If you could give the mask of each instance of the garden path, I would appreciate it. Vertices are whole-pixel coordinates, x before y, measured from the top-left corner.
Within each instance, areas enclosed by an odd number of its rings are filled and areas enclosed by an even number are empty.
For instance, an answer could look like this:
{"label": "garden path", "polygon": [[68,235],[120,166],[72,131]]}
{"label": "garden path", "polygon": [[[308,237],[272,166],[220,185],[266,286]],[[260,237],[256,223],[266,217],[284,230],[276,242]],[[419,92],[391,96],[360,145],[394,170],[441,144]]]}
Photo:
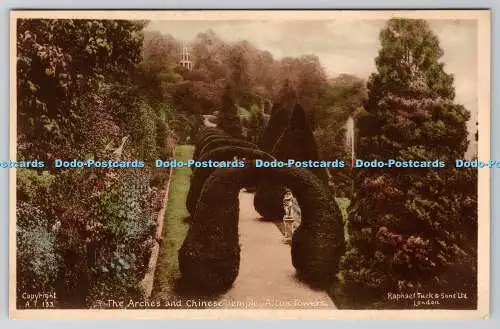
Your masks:
{"label": "garden path", "polygon": [[240,201],[240,211],[239,230],[241,249],[241,258],[239,274],[232,288],[222,297],[229,301],[247,302],[257,308],[310,308],[335,309],[336,307],[326,292],[314,290],[297,279],[291,258],[290,245],[283,242],[283,236],[274,223],[261,221],[258,213],[254,210],[253,201],[253,194],[241,192],[239,197]]}

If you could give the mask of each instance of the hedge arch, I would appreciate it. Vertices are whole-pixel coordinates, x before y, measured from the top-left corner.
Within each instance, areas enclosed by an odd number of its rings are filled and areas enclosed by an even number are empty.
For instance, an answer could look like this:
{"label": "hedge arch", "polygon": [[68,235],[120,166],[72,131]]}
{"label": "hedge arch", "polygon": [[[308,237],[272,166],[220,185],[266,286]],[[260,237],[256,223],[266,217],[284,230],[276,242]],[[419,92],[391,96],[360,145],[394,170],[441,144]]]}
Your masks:
{"label": "hedge arch", "polygon": [[275,185],[263,184],[257,187],[254,197],[254,207],[257,212],[262,216],[262,219],[270,221],[275,220],[282,220],[285,213],[284,212],[282,201],[284,196],[286,192],[286,187],[279,185]]}
{"label": "hedge arch", "polygon": [[342,217],[337,206],[330,200],[330,196],[319,179],[309,171],[301,168],[269,168],[263,170],[248,168],[217,169],[208,178],[203,189],[196,208],[194,221],[179,252],[179,266],[184,282],[201,293],[219,294],[229,290],[238,274],[240,259],[240,249],[238,235],[239,207],[238,195],[242,186],[252,181],[271,181],[276,184],[288,186],[296,198],[302,211],[302,220],[292,239],[292,262],[299,276],[308,283],[317,287],[324,287],[335,279],[340,259],[345,250],[344,234]]}
{"label": "hedge arch", "polygon": [[[301,105],[297,103],[295,106],[291,117],[286,128],[284,129],[272,148],[271,154],[280,160],[285,161],[292,159],[299,161],[316,160],[320,160],[320,158],[313,134],[308,124],[305,112]],[[254,207],[264,219],[274,220],[283,218],[284,212],[282,202],[286,189],[282,186],[270,185],[265,183],[257,189],[254,200]],[[315,174],[324,182],[328,183],[328,173],[326,168],[309,168],[309,170]]]}
{"label": "hedge arch", "polygon": [[214,138],[230,138],[232,137],[224,133],[220,133],[212,132],[213,133],[208,133],[202,136],[195,145],[198,147],[202,147],[209,141]]}
{"label": "hedge arch", "polygon": [[[198,155],[200,159],[205,153],[206,153],[217,148],[225,146],[238,146],[256,149],[258,149],[257,145],[251,142],[244,140],[236,138],[220,137],[222,138],[218,138],[210,139],[201,150]],[[198,158],[193,158],[196,160]]]}
{"label": "hedge arch", "polygon": [[200,140],[209,135],[216,134],[222,135],[226,133],[222,130],[217,128],[212,127],[208,127],[203,129],[197,134],[195,142],[197,145],[200,141]]}
{"label": "hedge arch", "polygon": [[[227,161],[232,160],[234,156],[244,157],[248,159],[261,159],[270,161],[275,159],[271,155],[261,150],[239,146],[225,146],[214,149],[202,155],[199,161],[213,160],[216,161]],[[191,178],[190,187],[187,196],[186,203],[186,207],[190,214],[194,214],[198,200],[205,182],[207,179],[217,168],[207,167],[208,168],[200,167],[193,170]]]}
{"label": "hedge arch", "polygon": [[200,139],[200,141],[195,145],[195,149],[193,155],[193,159],[195,159],[199,158],[200,153],[204,146],[209,142],[214,139],[219,138],[232,138],[232,137],[226,134],[209,134]]}

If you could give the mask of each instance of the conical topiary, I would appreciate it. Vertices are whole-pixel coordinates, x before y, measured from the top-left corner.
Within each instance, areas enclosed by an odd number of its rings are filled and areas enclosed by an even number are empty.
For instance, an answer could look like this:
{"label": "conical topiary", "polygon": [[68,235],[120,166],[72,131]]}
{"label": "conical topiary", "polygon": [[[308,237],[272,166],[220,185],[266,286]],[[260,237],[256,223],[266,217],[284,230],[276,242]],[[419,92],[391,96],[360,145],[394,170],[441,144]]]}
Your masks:
{"label": "conical topiary", "polygon": [[[277,159],[285,161],[292,159],[298,161],[321,160],[317,147],[315,139],[306,119],[306,114],[301,105],[297,103],[294,108],[289,124],[274,146],[271,154],[273,154]],[[309,170],[315,174],[324,182],[328,182],[328,174],[326,168],[309,168]]]}

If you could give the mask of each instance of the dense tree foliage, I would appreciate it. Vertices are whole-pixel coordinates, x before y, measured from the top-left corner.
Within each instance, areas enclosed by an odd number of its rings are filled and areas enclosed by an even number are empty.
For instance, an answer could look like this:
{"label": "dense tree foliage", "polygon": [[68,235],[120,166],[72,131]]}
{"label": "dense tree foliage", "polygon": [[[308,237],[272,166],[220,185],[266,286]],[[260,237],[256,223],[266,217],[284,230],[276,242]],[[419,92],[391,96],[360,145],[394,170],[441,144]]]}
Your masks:
{"label": "dense tree foliage", "polygon": [[[220,126],[231,135],[243,137],[262,146],[263,150],[270,152],[276,141],[280,136],[296,102],[299,101],[304,108],[311,127],[322,138],[318,139],[320,150],[332,148],[330,128],[334,125],[337,133],[347,118],[344,114],[353,110],[344,104],[356,103],[355,92],[346,91],[343,95],[341,90],[344,86],[336,85],[338,81],[328,81],[324,69],[315,55],[307,55],[295,58],[287,57],[279,60],[275,59],[269,52],[258,49],[246,41],[231,43],[225,41],[211,30],[199,33],[189,45],[193,67],[191,71],[182,70],[178,66],[181,42],[170,35],[163,35],[156,32],[145,32],[143,53],[144,61],[141,66],[146,73],[144,78],[148,83],[145,92],[153,95],[152,100],[168,101],[176,116],[181,116],[181,122],[192,122],[179,139],[185,142],[187,134],[193,139],[199,126],[199,122],[195,122],[198,114],[216,114],[222,122]],[[357,91],[359,81],[354,77],[346,78],[342,75],[338,80]],[[283,127],[276,130],[274,120],[285,120],[279,125]],[[268,128],[264,129],[267,120],[264,115],[272,115]],[[271,114],[278,111],[286,111],[285,116]],[[174,126],[176,132],[182,128],[182,124]],[[337,154],[343,146],[338,145]]]}
{"label": "dense tree foliage", "polygon": [[124,170],[95,168],[55,169],[52,165],[53,159],[142,160],[148,163],[158,157],[170,157],[175,135],[170,126],[171,110],[161,99],[153,101],[152,93],[142,93],[148,73],[140,68],[143,28],[146,22],[114,20],[74,20],[22,19],[17,21],[17,116],[18,160],[38,159],[48,164],[44,170],[28,169],[18,173],[17,223],[18,227],[17,251],[20,262],[27,267],[18,272],[18,291],[56,291],[60,297],[58,307],[92,307],[105,296],[109,298],[137,297],[141,295],[140,281],[145,272],[153,240],[159,191],[167,176],[165,171],[148,168]]}
{"label": "dense tree foliage", "polygon": [[[222,126],[229,130],[229,134],[237,136],[242,135],[255,143],[262,132],[265,123],[263,117],[259,115],[261,106],[269,109],[274,102],[279,102],[283,95],[283,90],[300,88],[300,95],[297,95],[306,108],[306,112],[310,121],[314,123],[314,108],[320,103],[321,93],[317,87],[327,84],[326,75],[316,56],[311,55],[294,58],[289,57],[279,60],[274,59],[269,52],[260,50],[247,41],[228,43],[223,40],[211,30],[198,33],[189,46],[194,67],[191,71],[182,70],[178,66],[181,43],[170,35],[163,35],[156,32],[145,32],[143,56],[145,60],[141,65],[146,72],[145,80],[148,81],[146,92],[154,94],[154,100],[166,101],[190,120],[195,120],[194,114],[211,114],[217,111],[222,120]],[[241,120],[245,113],[251,114],[246,120]],[[191,139],[197,133],[193,129]],[[241,118],[236,120],[235,114]],[[290,109],[293,105],[287,104]]]}
{"label": "dense tree foliage", "polygon": [[240,119],[234,99],[235,99],[235,88],[232,83],[228,83],[226,87],[222,96],[221,105],[218,117],[218,127],[224,131],[231,136],[236,137],[241,137],[242,133],[242,128]]}
{"label": "dense tree foliage", "polygon": [[17,88],[18,140],[20,157],[38,157],[50,160],[59,157],[74,155],[79,152],[72,147],[84,140],[82,124],[88,124],[89,114],[93,109],[92,99],[83,96],[100,88],[107,78],[126,80],[129,76],[129,72],[140,59],[140,49],[142,42],[140,31],[145,23],[109,20],[104,21],[74,20],[49,20],[27,19],[17,21]]}
{"label": "dense tree foliage", "polygon": [[[352,158],[350,140],[348,140],[346,122],[350,116],[355,122],[358,117],[362,116],[367,112],[362,108],[366,93],[366,88],[365,81],[355,76],[342,74],[337,77],[330,80],[322,88],[319,104],[315,113],[316,121],[316,127],[313,131],[319,153],[326,160],[340,160],[344,162],[345,168],[328,168],[331,179],[335,184],[335,193],[339,196],[352,196]],[[352,134],[357,135],[355,128]]]}
{"label": "dense tree foliage", "polygon": [[[436,169],[430,168],[400,169],[371,168],[358,170],[355,178],[356,192],[349,218],[349,230],[351,247],[344,260],[342,274],[346,291],[352,296],[359,296],[358,303],[381,302],[387,292],[438,289],[442,291],[468,291],[474,296],[476,287],[477,197],[475,172],[451,168]],[[380,33],[382,47],[376,60],[377,70],[370,78],[368,84],[368,99],[365,105],[368,115],[358,119],[358,140],[357,157],[365,160],[384,159],[433,161],[437,159],[450,163],[464,156],[467,146],[466,123],[470,115],[464,107],[454,102],[453,76],[444,72],[444,65],[439,61],[443,53],[435,36],[425,21],[392,19]]]}

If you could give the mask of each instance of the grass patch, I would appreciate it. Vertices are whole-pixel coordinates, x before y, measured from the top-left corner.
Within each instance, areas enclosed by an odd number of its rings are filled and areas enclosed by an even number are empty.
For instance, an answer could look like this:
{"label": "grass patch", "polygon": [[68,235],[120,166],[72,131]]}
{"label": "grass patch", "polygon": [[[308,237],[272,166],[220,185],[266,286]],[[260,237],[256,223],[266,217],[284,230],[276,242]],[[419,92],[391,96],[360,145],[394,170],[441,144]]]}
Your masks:
{"label": "grass patch", "polygon": [[345,223],[347,220],[348,214],[347,210],[350,204],[350,199],[348,198],[342,198],[336,197],[335,199],[340,209],[342,214],[343,220]]}
{"label": "grass patch", "polygon": [[[346,309],[353,308],[353,300],[346,296],[342,290],[342,285],[343,279],[342,275],[338,272],[337,277],[338,281],[333,283],[327,290],[328,294],[332,300],[339,309]],[[348,208],[350,204],[351,200],[349,198],[339,197],[334,198],[340,209],[342,216],[344,224],[344,235],[346,243],[346,247],[349,248],[348,220]]]}
{"label": "grass patch", "polygon": [[[175,285],[180,275],[178,263],[178,252],[184,240],[188,230],[188,225],[185,220],[190,215],[185,207],[186,201],[186,197],[188,192],[191,172],[190,168],[174,168],[173,175],[170,185],[169,197],[165,214],[163,232],[163,242],[160,249],[153,287],[152,298],[167,299],[175,295]],[[182,145],[175,148],[175,159],[182,161],[186,161],[193,158],[194,146],[190,145]]]}
{"label": "grass patch", "polygon": [[348,220],[348,208],[350,204],[350,199],[348,198],[342,198],[336,197],[335,199],[340,209],[342,216],[344,224],[344,234],[346,243],[349,241],[348,228],[347,224]]}

